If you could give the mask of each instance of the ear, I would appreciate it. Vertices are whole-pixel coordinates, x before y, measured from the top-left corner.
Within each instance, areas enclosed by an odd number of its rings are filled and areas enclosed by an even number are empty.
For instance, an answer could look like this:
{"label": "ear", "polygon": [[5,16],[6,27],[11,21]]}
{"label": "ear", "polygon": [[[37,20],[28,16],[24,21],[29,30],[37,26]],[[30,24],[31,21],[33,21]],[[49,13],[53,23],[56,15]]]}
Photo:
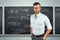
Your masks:
{"label": "ear", "polygon": [[41,11],[41,6],[40,9]]}
{"label": "ear", "polygon": [[31,8],[34,9],[34,7]]}

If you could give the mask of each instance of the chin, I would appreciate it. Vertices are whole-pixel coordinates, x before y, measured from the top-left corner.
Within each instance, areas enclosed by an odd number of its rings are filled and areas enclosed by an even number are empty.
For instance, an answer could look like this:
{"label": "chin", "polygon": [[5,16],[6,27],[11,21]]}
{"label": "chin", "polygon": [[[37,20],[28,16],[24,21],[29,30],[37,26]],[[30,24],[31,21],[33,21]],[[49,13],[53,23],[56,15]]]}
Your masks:
{"label": "chin", "polygon": [[36,12],[34,13],[38,13],[40,12]]}

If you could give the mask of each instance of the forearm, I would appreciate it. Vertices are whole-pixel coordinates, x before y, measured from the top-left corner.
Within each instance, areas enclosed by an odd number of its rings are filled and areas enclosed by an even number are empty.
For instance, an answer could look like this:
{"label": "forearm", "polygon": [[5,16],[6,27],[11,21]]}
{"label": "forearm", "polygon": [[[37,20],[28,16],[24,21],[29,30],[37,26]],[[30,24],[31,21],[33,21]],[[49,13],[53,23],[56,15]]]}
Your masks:
{"label": "forearm", "polygon": [[30,34],[32,34],[32,28],[30,26]]}
{"label": "forearm", "polygon": [[47,29],[46,33],[45,33],[44,37],[47,37],[51,31],[53,29]]}

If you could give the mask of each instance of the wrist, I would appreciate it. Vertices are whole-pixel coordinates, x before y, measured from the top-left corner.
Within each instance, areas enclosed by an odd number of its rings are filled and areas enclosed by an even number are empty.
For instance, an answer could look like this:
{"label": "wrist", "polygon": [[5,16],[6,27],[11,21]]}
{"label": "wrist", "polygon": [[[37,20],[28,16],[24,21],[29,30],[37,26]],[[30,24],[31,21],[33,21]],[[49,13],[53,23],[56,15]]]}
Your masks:
{"label": "wrist", "polygon": [[32,36],[32,34],[29,35]]}
{"label": "wrist", "polygon": [[44,35],[43,40],[46,40],[46,36],[45,37]]}

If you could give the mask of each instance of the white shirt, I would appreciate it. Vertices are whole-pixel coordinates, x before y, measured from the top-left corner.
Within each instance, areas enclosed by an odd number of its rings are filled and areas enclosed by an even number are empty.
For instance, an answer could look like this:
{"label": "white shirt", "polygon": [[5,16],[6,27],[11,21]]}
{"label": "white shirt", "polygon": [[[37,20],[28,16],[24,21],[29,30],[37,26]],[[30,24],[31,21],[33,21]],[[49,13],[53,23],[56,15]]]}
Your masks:
{"label": "white shirt", "polygon": [[30,20],[30,25],[32,28],[32,33],[35,35],[40,35],[44,34],[45,28],[45,24],[47,27],[47,29],[52,29],[52,28],[49,18],[45,15],[41,13],[39,13],[38,15],[37,13],[37,18],[35,18],[35,14],[31,15]]}

